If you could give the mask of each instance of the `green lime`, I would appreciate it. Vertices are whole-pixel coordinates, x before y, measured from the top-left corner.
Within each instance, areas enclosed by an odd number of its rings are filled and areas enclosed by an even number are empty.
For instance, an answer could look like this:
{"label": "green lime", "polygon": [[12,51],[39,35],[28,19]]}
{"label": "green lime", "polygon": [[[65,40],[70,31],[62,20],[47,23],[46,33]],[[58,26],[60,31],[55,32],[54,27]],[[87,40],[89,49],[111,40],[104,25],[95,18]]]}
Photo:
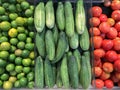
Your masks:
{"label": "green lime", "polygon": [[18,3],[20,3],[24,1],[27,1],[25,0],[17,0]]}
{"label": "green lime", "polygon": [[33,17],[29,17],[27,20],[28,25],[33,25],[34,20]]}
{"label": "green lime", "polygon": [[24,25],[27,26],[28,25],[27,22],[28,18],[24,17],[24,23],[25,21]]}
{"label": "green lime", "polygon": [[29,8],[30,6],[30,5],[27,1],[23,1],[21,4],[22,9],[25,10]]}
{"label": "green lime", "polygon": [[29,67],[24,67],[23,70],[24,73],[26,74],[30,72],[31,70],[31,68]]}
{"label": "green lime", "polygon": [[13,64],[9,64],[6,66],[6,70],[9,72],[14,71],[15,67],[15,65]]}
{"label": "green lime", "polygon": [[18,26],[23,26],[25,22],[23,17],[17,17],[16,20],[15,20]]}
{"label": "green lime", "polygon": [[12,37],[16,37],[18,33],[17,29],[13,28],[11,28],[8,33],[9,36]]}
{"label": "green lime", "polygon": [[6,2],[2,4],[2,7],[7,9],[9,5],[9,4],[10,3]]}
{"label": "green lime", "polygon": [[15,46],[11,45],[10,52],[13,52],[11,53],[15,52],[16,48]]}
{"label": "green lime", "polygon": [[33,72],[29,72],[27,75],[28,82],[29,81],[33,81],[34,79],[34,73]]}
{"label": "green lime", "polygon": [[34,66],[35,65],[35,61],[33,59],[31,65]]}
{"label": "green lime", "polygon": [[23,70],[23,66],[19,66],[21,65],[15,67],[15,70],[17,73],[21,73]]}
{"label": "green lime", "polygon": [[8,7],[9,12],[13,13],[17,11],[16,6],[14,4],[10,4]]}
{"label": "green lime", "polygon": [[34,50],[34,44],[32,43],[28,43],[25,45],[25,49],[29,50],[30,51]]}
{"label": "green lime", "polygon": [[33,11],[30,9],[26,9],[25,14],[27,17],[31,17],[33,15]]}
{"label": "green lime", "polygon": [[21,56],[22,54],[22,50],[21,49],[17,49],[16,51],[15,49],[15,55],[17,56]]}
{"label": "green lime", "polygon": [[30,5],[30,9],[33,11],[35,7],[32,5]]}
{"label": "green lime", "polygon": [[9,39],[5,36],[1,36],[3,37],[0,37],[0,43],[3,42],[7,42],[8,40]]}
{"label": "green lime", "polygon": [[21,73],[17,74],[17,79],[20,79],[25,76],[25,73]]}
{"label": "green lime", "polygon": [[16,58],[15,54],[10,54],[9,56],[9,60],[10,62],[14,62],[15,58]]}
{"label": "green lime", "polygon": [[11,46],[9,42],[2,42],[0,46],[2,49],[3,50],[10,50],[10,46]]}
{"label": "green lime", "polygon": [[8,21],[9,19],[10,18],[6,15],[2,15],[0,19],[0,20],[4,21]]}
{"label": "green lime", "polygon": [[32,62],[32,60],[28,58],[22,60],[22,64],[25,66],[30,66]]}
{"label": "green lime", "polygon": [[29,81],[27,87],[31,89],[35,88],[34,87],[34,81],[30,81],[30,83]]}
{"label": "green lime", "polygon": [[18,39],[16,38],[12,38],[11,37],[10,42],[12,45],[17,45],[18,41]]}
{"label": "green lime", "polygon": [[2,34],[4,36],[8,37],[8,32],[7,31],[3,31]]}
{"label": "green lime", "polygon": [[22,63],[22,58],[20,57],[16,57],[15,62],[16,65],[21,65]]}
{"label": "green lime", "polygon": [[1,75],[0,79],[4,81],[8,80],[9,79],[9,75],[5,73]]}
{"label": "green lime", "polygon": [[0,80],[0,88],[1,88],[3,84],[2,80]]}
{"label": "green lime", "polygon": [[8,64],[7,63],[5,60],[1,59],[0,60],[0,67],[4,67]]}
{"label": "green lime", "polygon": [[0,58],[3,59],[7,59],[9,56],[9,52],[7,51],[1,51],[0,54]]}
{"label": "green lime", "polygon": [[27,37],[26,39],[26,43],[32,43],[32,38],[31,37]]}
{"label": "green lime", "polygon": [[25,28],[23,27],[17,27],[18,32],[20,33],[24,33],[25,32]]}
{"label": "green lime", "polygon": [[11,23],[12,28],[17,28],[17,24],[15,20],[14,19]]}
{"label": "green lime", "polygon": [[29,57],[29,58],[34,59],[35,58],[35,54],[34,51],[30,52]]}
{"label": "green lime", "polygon": [[25,45],[25,42],[21,41],[19,43],[18,41],[17,47],[20,49],[24,49]]}
{"label": "green lime", "polygon": [[15,20],[18,16],[18,14],[16,13],[11,13],[10,12],[9,17],[11,20]]}
{"label": "green lime", "polygon": [[16,76],[17,72],[15,71],[11,71],[10,74],[12,76]]}
{"label": "green lime", "polygon": [[17,38],[21,41],[25,41],[27,36],[25,35],[27,34],[21,33],[19,34],[18,34]]}
{"label": "green lime", "polygon": [[3,6],[2,8],[0,5],[0,15],[1,15],[5,14],[5,10]]}
{"label": "green lime", "polygon": [[28,30],[25,30],[25,34],[28,35],[29,34]]}
{"label": "green lime", "polygon": [[11,89],[13,86],[12,82],[8,81],[5,81],[3,84],[3,89],[7,90],[11,90]]}
{"label": "green lime", "polygon": [[27,78],[23,77],[20,79],[20,84],[23,88],[24,87],[26,86],[28,82]]}
{"label": "green lime", "polygon": [[16,4],[16,0],[9,0],[9,3],[11,3],[14,4],[12,3]]}
{"label": "green lime", "polygon": [[35,35],[34,32],[29,32],[29,36],[32,38],[34,38]]}
{"label": "green lime", "polygon": [[19,13],[20,11],[21,13],[22,9],[20,4],[16,4],[16,8]]}
{"label": "green lime", "polygon": [[0,67],[0,75],[4,73],[5,71],[6,70],[2,67]]}
{"label": "green lime", "polygon": [[4,31],[8,31],[11,27],[11,24],[7,21],[2,21],[0,24],[0,29]]}
{"label": "green lime", "polygon": [[12,76],[10,76],[9,79],[10,82],[14,83],[17,79],[16,77]]}
{"label": "green lime", "polygon": [[18,79],[16,82],[15,80],[14,87],[16,88],[20,88],[21,86],[20,85],[20,81]]}
{"label": "green lime", "polygon": [[30,52],[29,50],[23,50],[22,52],[22,56],[23,58],[27,58],[29,56]]}

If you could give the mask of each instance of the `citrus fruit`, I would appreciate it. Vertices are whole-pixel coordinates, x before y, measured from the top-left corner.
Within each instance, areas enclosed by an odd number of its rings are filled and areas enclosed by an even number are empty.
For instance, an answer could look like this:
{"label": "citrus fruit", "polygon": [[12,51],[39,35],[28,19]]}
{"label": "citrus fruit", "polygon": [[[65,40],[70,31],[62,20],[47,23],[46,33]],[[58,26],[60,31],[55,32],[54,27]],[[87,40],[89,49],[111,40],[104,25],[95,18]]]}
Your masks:
{"label": "citrus fruit", "polygon": [[16,46],[11,45],[10,52],[15,52],[16,48]]}
{"label": "citrus fruit", "polygon": [[7,63],[5,60],[1,59],[0,60],[0,67],[4,67],[8,64]]}
{"label": "citrus fruit", "polygon": [[24,67],[23,70],[24,73],[26,74],[30,72],[31,68],[29,67]]}
{"label": "citrus fruit", "polygon": [[0,20],[4,21],[8,21],[9,19],[10,18],[6,15],[2,15],[0,18]]}
{"label": "citrus fruit", "polygon": [[15,70],[17,73],[21,73],[23,70],[23,66],[19,66],[21,65],[15,67]]}
{"label": "citrus fruit", "polygon": [[25,45],[26,44],[22,41],[20,41],[19,43],[18,41],[17,47],[20,49],[24,49]]}
{"label": "citrus fruit", "polygon": [[16,38],[12,38],[11,37],[10,42],[12,45],[17,45],[18,41],[18,39]]}
{"label": "citrus fruit", "polygon": [[18,26],[23,26],[25,22],[23,17],[17,17],[16,20],[15,20]]}
{"label": "citrus fruit", "polygon": [[0,15],[5,14],[5,9],[4,8],[0,6]]}
{"label": "citrus fruit", "polygon": [[29,25],[33,25],[33,21],[34,21],[32,17],[29,17],[27,20],[27,24]]}
{"label": "citrus fruit", "polygon": [[22,50],[21,49],[17,49],[16,51],[15,49],[15,55],[17,56],[21,56],[22,52]]}
{"label": "citrus fruit", "polygon": [[0,67],[0,75],[4,73],[5,71],[6,70],[2,67]]}
{"label": "citrus fruit", "polygon": [[23,87],[25,87],[27,84],[28,83],[27,78],[23,77],[20,79],[20,85]]}
{"label": "citrus fruit", "polygon": [[17,29],[13,28],[11,28],[8,33],[9,36],[12,37],[16,37],[18,33]]}
{"label": "citrus fruit", "polygon": [[19,79],[25,76],[25,73],[22,72],[22,73],[17,74],[17,79]]}
{"label": "citrus fruit", "polygon": [[2,42],[0,46],[1,49],[4,50],[10,50],[11,46],[10,48],[10,43],[8,42]]}
{"label": "citrus fruit", "polygon": [[15,62],[16,65],[21,65],[22,63],[22,58],[20,57],[16,57]]}
{"label": "citrus fruit", "polygon": [[30,9],[33,10],[34,10],[35,7],[32,5],[30,5]]}
{"label": "citrus fruit", "polygon": [[21,86],[19,80],[17,80],[16,82],[15,80],[14,87],[16,88],[20,88]]}
{"label": "citrus fruit", "polygon": [[2,87],[3,83],[1,79],[0,82],[0,87]]}
{"label": "citrus fruit", "polygon": [[17,38],[21,41],[25,41],[27,36],[25,35],[27,34],[21,33],[19,34],[18,34]]}
{"label": "citrus fruit", "polygon": [[27,58],[29,56],[30,52],[30,51],[25,49],[25,50],[22,51],[22,55],[20,55],[24,58]]}
{"label": "citrus fruit", "polygon": [[15,67],[15,65],[11,63],[6,66],[6,70],[9,72],[14,71]]}
{"label": "citrus fruit", "polygon": [[17,31],[20,33],[24,33],[25,32],[25,28],[23,27],[17,27]]}
{"label": "citrus fruit", "polygon": [[1,36],[3,37],[0,37],[0,43],[3,42],[7,42],[8,40],[9,39],[5,36]]}
{"label": "citrus fruit", "polygon": [[2,74],[0,78],[2,78],[0,79],[4,81],[8,80],[9,76],[9,75],[5,73],[3,74]]}
{"label": "citrus fruit", "polygon": [[34,51],[30,52],[29,57],[29,58],[34,59],[35,58],[35,54]]}
{"label": "citrus fruit", "polygon": [[2,21],[0,24],[0,29],[4,31],[8,31],[11,27],[11,24],[7,21]]}
{"label": "citrus fruit", "polygon": [[9,55],[8,51],[1,51],[0,54],[0,58],[5,59],[7,59]]}
{"label": "citrus fruit", "polygon": [[9,60],[10,62],[14,62],[15,58],[16,58],[15,54],[10,54],[9,56]]}
{"label": "citrus fruit", "polygon": [[11,23],[12,28],[17,28],[17,24],[15,20],[14,19]]}
{"label": "citrus fruit", "polygon": [[33,11],[31,9],[27,9],[25,12],[25,14],[27,17],[31,17],[33,15]]}
{"label": "citrus fruit", "polygon": [[29,72],[27,75],[27,77],[28,81],[32,81],[34,78],[34,73],[33,72]]}
{"label": "citrus fruit", "polygon": [[34,50],[34,44],[32,43],[28,43],[25,45],[25,49],[29,50],[31,50],[29,51]]}
{"label": "citrus fruit", "polygon": [[27,87],[31,89],[35,88],[34,87],[34,81],[30,81],[30,83],[29,81]]}
{"label": "citrus fruit", "polygon": [[11,71],[10,74],[12,76],[16,76],[17,72],[14,70],[15,71]]}
{"label": "citrus fruit", "polygon": [[10,12],[9,17],[11,20],[15,20],[18,16],[18,14],[16,13],[11,13]]}
{"label": "citrus fruit", "polygon": [[26,39],[26,43],[32,43],[32,38],[31,37],[27,37]]}
{"label": "citrus fruit", "polygon": [[22,9],[25,10],[29,8],[30,6],[30,5],[27,1],[23,1],[21,4]]}
{"label": "citrus fruit", "polygon": [[12,82],[8,81],[5,81],[3,84],[3,89],[8,90],[10,90],[13,86]]}
{"label": "citrus fruit", "polygon": [[27,58],[22,60],[22,64],[25,66],[30,66],[31,64],[31,59]]}
{"label": "citrus fruit", "polygon": [[17,11],[16,8],[17,7],[13,4],[10,4],[8,7],[9,12],[13,13]]}
{"label": "citrus fruit", "polygon": [[8,37],[8,32],[7,31],[3,31],[2,34],[4,36]]}
{"label": "citrus fruit", "polygon": [[9,4],[10,3],[6,2],[2,4],[2,7],[5,8],[3,9],[8,8]]}
{"label": "citrus fruit", "polygon": [[13,76],[11,76],[10,78],[9,76],[9,81],[13,83],[17,80],[17,78]]}

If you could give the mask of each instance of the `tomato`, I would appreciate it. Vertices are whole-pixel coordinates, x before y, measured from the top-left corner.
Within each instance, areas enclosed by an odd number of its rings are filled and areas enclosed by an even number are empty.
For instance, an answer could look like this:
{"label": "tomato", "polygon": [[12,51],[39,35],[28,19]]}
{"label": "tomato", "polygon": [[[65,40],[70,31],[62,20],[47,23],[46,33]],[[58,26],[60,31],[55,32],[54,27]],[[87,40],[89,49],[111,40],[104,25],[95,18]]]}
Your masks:
{"label": "tomato", "polygon": [[112,74],[110,79],[115,83],[119,81],[116,77],[115,74]]}
{"label": "tomato", "polygon": [[109,80],[105,80],[104,83],[106,87],[110,89],[111,88],[113,88],[114,84],[112,80],[108,79]]}
{"label": "tomato", "polygon": [[119,21],[115,24],[114,28],[115,27],[117,31],[120,31],[120,21]]}
{"label": "tomato", "polygon": [[[95,48],[100,48],[102,44],[102,38],[99,36],[94,36],[93,39],[94,48],[97,49]],[[98,43],[98,41],[99,41],[99,42]]]}
{"label": "tomato", "polygon": [[103,33],[108,33],[110,29],[110,25],[106,22],[102,22],[99,26],[100,31]]}
{"label": "tomato", "polygon": [[107,7],[109,7],[111,4],[110,0],[105,0],[104,2],[104,6]]}
{"label": "tomato", "polygon": [[118,36],[120,39],[120,32],[118,32]]}
{"label": "tomato", "polygon": [[118,80],[120,80],[120,73],[119,72],[115,72],[115,75]]}
{"label": "tomato", "polygon": [[108,60],[106,61],[113,62],[116,60],[117,60],[118,56],[117,58],[117,53],[115,51],[111,50],[109,51],[107,51],[105,55],[105,58]]}
{"label": "tomato", "polygon": [[113,2],[112,0],[111,6],[112,10],[119,10],[120,8],[120,1],[118,0],[114,0]]}
{"label": "tomato", "polygon": [[101,59],[99,57],[98,59],[94,59],[94,66],[97,67],[100,65],[101,61]]}
{"label": "tomato", "polygon": [[96,36],[100,35],[100,30],[96,27],[91,28],[93,27],[91,27],[89,31],[92,36],[92,33],[95,37]]}
{"label": "tomato", "polygon": [[100,35],[103,39],[107,36],[106,35],[105,33],[101,33]]}
{"label": "tomato", "polygon": [[111,27],[109,31],[106,35],[109,39],[113,39],[117,37],[118,33],[116,29],[113,27]]}
{"label": "tomato", "polygon": [[115,71],[120,72],[120,59],[116,60],[114,63],[114,67]]}
{"label": "tomato", "polygon": [[113,11],[111,16],[114,20],[119,21],[120,21],[120,10],[116,10],[114,11]]}
{"label": "tomato", "polygon": [[120,38],[117,38],[113,40],[113,43],[114,47],[113,45],[114,50],[120,50]]}
{"label": "tomato", "polygon": [[105,51],[104,50],[100,48],[101,49],[98,49],[94,50],[94,56],[97,60],[97,58],[101,58],[104,57],[105,53]]}
{"label": "tomato", "polygon": [[95,77],[99,77],[102,73],[102,69],[99,67],[94,67],[94,69]]}
{"label": "tomato", "polygon": [[120,54],[118,54],[118,59],[120,59]]}
{"label": "tomato", "polygon": [[113,45],[113,44],[112,40],[104,39],[102,42],[102,47],[104,50],[108,50],[112,49]]}
{"label": "tomato", "polygon": [[110,78],[110,73],[107,73],[103,71],[100,77],[100,79],[104,80],[108,80],[106,79]]}
{"label": "tomato", "polygon": [[92,85],[99,89],[102,89],[104,87],[104,83],[103,80],[99,79],[94,80],[92,81]]}
{"label": "tomato", "polygon": [[97,6],[93,6],[95,7],[92,7],[90,11],[94,17],[98,17],[102,14],[102,10],[101,7]]}
{"label": "tomato", "polygon": [[99,18],[101,22],[106,22],[107,20],[107,16],[105,14],[101,14]]}
{"label": "tomato", "polygon": [[101,23],[100,22],[99,18],[95,17],[93,17],[89,19],[89,22],[91,26],[97,26]]}
{"label": "tomato", "polygon": [[105,62],[103,65],[103,69],[106,73],[110,73],[113,72],[113,64],[108,62]]}
{"label": "tomato", "polygon": [[113,26],[115,24],[115,20],[113,18],[109,18],[108,17],[107,22],[110,26]]}

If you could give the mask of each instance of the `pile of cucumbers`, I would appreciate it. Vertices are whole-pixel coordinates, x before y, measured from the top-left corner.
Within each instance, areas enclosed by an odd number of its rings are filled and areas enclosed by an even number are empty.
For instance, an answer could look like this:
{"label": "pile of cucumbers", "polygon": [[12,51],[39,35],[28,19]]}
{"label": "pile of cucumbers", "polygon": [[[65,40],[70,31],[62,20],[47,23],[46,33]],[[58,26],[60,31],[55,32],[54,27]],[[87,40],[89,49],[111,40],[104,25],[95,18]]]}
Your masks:
{"label": "pile of cucumbers", "polygon": [[[86,25],[86,20],[84,6],[83,0],[77,0],[76,4],[76,8],[73,8],[73,3],[69,2],[71,1],[59,2],[55,3],[51,0],[50,0],[45,3],[43,2],[39,2],[35,8],[34,17],[34,23],[36,30],[35,43],[36,49],[38,53],[37,54],[35,66],[35,82],[36,88],[55,88],[56,85],[58,89],[59,88],[80,88],[81,85],[86,90],[89,86],[91,82],[91,72],[90,57],[89,46],[90,48],[89,35]],[[74,12],[76,13],[74,15],[73,11]]]}

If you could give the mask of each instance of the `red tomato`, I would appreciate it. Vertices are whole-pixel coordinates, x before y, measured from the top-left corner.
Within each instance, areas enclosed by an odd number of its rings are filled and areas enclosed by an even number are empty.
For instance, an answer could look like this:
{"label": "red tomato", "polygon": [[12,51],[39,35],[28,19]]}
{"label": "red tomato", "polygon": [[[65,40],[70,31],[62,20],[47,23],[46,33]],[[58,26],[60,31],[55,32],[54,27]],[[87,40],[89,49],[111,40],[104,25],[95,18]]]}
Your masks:
{"label": "red tomato", "polygon": [[117,83],[119,81],[116,77],[115,74],[112,74],[110,79],[115,83]]}
{"label": "red tomato", "polygon": [[110,73],[113,72],[113,64],[108,62],[105,62],[103,65],[103,69],[106,73]]}
{"label": "red tomato", "polygon": [[114,63],[114,67],[115,71],[120,72],[120,59],[116,60]]}
{"label": "red tomato", "polygon": [[111,50],[109,51],[107,51],[105,55],[105,58],[108,60],[106,61],[113,62],[116,60],[117,60],[118,56],[117,58],[117,53],[115,51]]}
{"label": "red tomato", "polygon": [[110,89],[113,88],[114,84],[112,80],[108,79],[109,80],[105,80],[104,83],[106,87]]}
{"label": "red tomato", "polygon": [[110,78],[110,73],[107,73],[103,71],[100,77],[100,79],[104,80],[108,80],[106,79]]}
{"label": "red tomato", "polygon": [[120,59],[120,54],[118,54],[118,59]]}
{"label": "red tomato", "polygon": [[100,35],[104,40],[106,36],[106,34],[105,33],[101,33]]}
{"label": "red tomato", "polygon": [[106,35],[109,39],[113,39],[117,37],[118,32],[117,31],[114,27],[111,27],[109,31]]}
{"label": "red tomato", "polygon": [[92,81],[92,85],[99,89],[102,89],[104,87],[104,83],[103,80],[99,79],[94,80]]}
{"label": "red tomato", "polygon": [[102,42],[102,47],[104,50],[108,50],[112,49],[113,45],[113,44],[112,40],[104,39]]}
{"label": "red tomato", "polygon": [[102,73],[102,69],[99,67],[94,67],[94,69],[95,77],[99,77]]}
{"label": "red tomato", "polygon": [[96,27],[91,28],[93,27],[91,27],[89,31],[92,36],[92,33],[95,37],[96,36],[100,35],[100,30]]}
{"label": "red tomato", "polygon": [[120,82],[119,80],[118,85],[120,88]]}
{"label": "red tomato", "polygon": [[115,20],[113,18],[109,18],[108,17],[107,22],[110,26],[113,26],[115,24]]}
{"label": "red tomato", "polygon": [[115,27],[117,31],[120,31],[120,21],[119,21],[115,24],[114,28]]}
{"label": "red tomato", "polygon": [[118,0],[114,0],[113,2],[112,0],[111,7],[113,10],[119,10],[120,8],[120,1]]}
{"label": "red tomato", "polygon": [[93,39],[94,48],[97,49],[95,48],[100,48],[102,44],[102,37],[98,36],[94,36]]}
{"label": "red tomato", "polygon": [[113,45],[114,50],[120,50],[120,38],[115,39],[113,41],[113,43],[114,47]]}
{"label": "red tomato", "polygon": [[120,21],[120,10],[116,10],[114,11],[113,11],[111,16],[114,20],[119,21]]}
{"label": "red tomato", "polygon": [[107,20],[107,16],[105,14],[101,14],[99,18],[101,22],[106,22]]}
{"label": "red tomato", "polygon": [[120,32],[118,32],[118,36],[120,39]]}
{"label": "red tomato", "polygon": [[94,56],[97,60],[97,58],[101,58],[104,57],[105,53],[106,52],[102,49],[98,49],[94,50]]}
{"label": "red tomato", "polygon": [[104,6],[107,7],[109,7],[111,4],[110,0],[105,0],[104,2]]}
{"label": "red tomato", "polygon": [[118,80],[120,80],[120,73],[119,72],[115,72],[115,75]]}
{"label": "red tomato", "polygon": [[100,22],[99,18],[95,17],[91,17],[93,18],[90,18],[89,22],[91,26],[97,26],[101,23]]}
{"label": "red tomato", "polygon": [[94,66],[97,67],[100,65],[101,61],[100,57],[99,59],[94,59]]}
{"label": "red tomato", "polygon": [[98,17],[102,14],[102,10],[101,7],[97,6],[93,6],[90,11],[94,17]]}
{"label": "red tomato", "polygon": [[100,31],[103,33],[108,33],[110,29],[110,25],[106,22],[102,22],[99,26]]}

